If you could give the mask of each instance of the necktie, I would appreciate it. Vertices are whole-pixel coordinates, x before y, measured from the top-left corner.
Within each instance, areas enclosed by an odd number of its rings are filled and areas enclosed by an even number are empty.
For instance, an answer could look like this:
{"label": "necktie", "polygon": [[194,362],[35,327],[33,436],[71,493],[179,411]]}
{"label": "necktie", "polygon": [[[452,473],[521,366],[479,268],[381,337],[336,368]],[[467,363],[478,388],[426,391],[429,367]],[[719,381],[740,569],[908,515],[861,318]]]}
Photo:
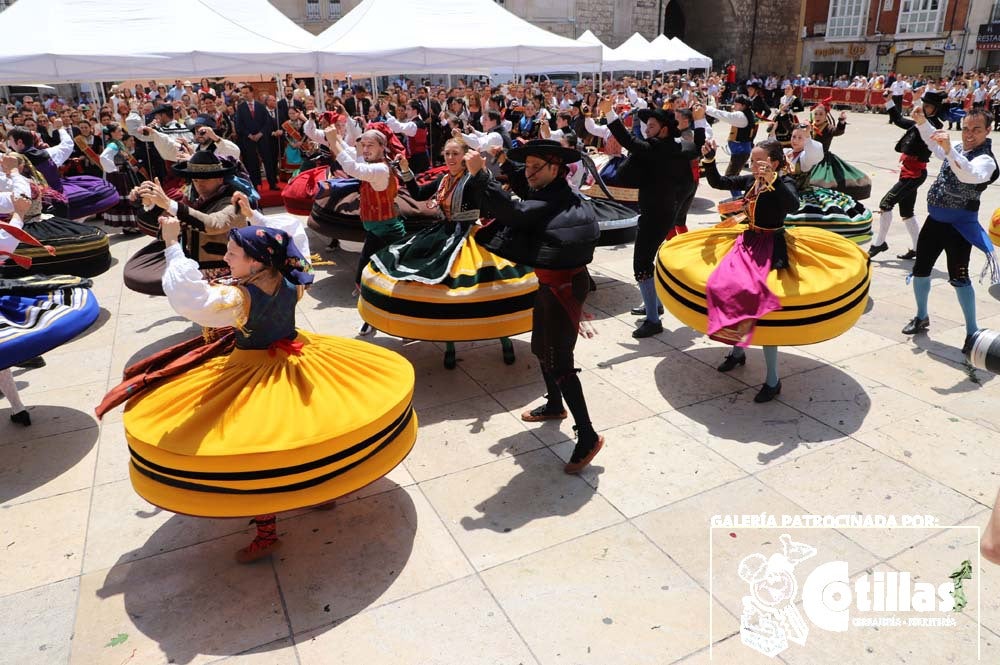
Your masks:
{"label": "necktie", "polygon": [[247,104],[249,108],[251,117],[253,120],[254,116],[254,105],[252,102],[248,102]]}

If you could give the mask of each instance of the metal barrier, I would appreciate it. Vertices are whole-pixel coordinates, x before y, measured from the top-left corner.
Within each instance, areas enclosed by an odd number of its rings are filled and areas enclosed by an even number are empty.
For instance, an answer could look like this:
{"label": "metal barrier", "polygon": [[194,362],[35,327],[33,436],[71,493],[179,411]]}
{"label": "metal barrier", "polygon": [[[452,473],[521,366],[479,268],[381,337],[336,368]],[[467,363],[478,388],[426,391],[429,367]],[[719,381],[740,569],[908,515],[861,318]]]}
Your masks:
{"label": "metal barrier", "polygon": [[[800,97],[805,102],[816,103],[829,99],[833,105],[848,105],[858,107],[881,107],[885,104],[887,95],[885,90],[873,90],[861,88],[839,88],[815,86],[807,86],[802,88]],[[913,107],[913,91],[907,91],[903,96],[903,107],[907,109]]]}

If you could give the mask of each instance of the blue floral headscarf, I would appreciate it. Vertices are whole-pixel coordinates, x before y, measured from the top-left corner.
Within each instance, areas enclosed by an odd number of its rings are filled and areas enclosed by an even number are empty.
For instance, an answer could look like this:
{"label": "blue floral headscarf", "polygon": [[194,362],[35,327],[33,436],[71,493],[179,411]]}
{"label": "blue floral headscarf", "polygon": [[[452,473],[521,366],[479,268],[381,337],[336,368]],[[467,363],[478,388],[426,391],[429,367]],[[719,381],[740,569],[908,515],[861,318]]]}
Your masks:
{"label": "blue floral headscarf", "polygon": [[292,283],[304,286],[311,284],[314,278],[312,266],[308,259],[302,255],[288,234],[283,231],[259,226],[249,226],[230,230],[229,238],[239,245],[250,258],[260,262],[278,271]]}

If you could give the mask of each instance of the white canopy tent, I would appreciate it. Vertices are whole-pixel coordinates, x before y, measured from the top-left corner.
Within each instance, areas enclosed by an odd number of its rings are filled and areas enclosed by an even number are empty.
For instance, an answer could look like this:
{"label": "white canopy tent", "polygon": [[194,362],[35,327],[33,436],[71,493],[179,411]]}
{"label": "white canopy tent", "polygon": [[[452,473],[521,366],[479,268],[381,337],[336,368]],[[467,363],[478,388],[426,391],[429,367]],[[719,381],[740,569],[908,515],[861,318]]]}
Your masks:
{"label": "white canopy tent", "polygon": [[277,71],[318,71],[312,45],[313,35],[294,23],[266,0],[171,0],[167,3],[144,0],[117,0],[110,4],[105,0],[20,0],[0,14],[0,31],[7,36],[0,54],[0,82],[11,85],[40,80],[55,83],[137,78],[192,77],[225,74],[246,74]]}
{"label": "white canopy tent", "polygon": [[657,60],[655,60],[663,65],[657,68],[662,70],[670,71],[690,68],[688,56],[680,47],[661,34],[650,42],[650,48]]}
{"label": "white canopy tent", "polygon": [[554,61],[573,70],[594,66],[601,62],[602,50],[599,45],[581,43],[556,35],[519,18],[491,0],[436,0],[432,3],[395,0],[365,0],[316,38],[312,47],[318,52],[319,71],[362,71],[377,74],[393,74],[403,72],[431,72],[445,74],[460,74],[484,71],[509,71],[521,73],[545,71]]}
{"label": "white canopy tent", "polygon": [[604,72],[613,71],[626,71],[633,70],[637,71],[669,68],[660,65],[665,63],[658,57],[650,43],[640,34],[636,32],[617,48],[611,50],[603,62],[603,68]]}
{"label": "white canopy tent", "polygon": [[[689,46],[677,37],[669,38],[669,42],[673,44],[687,61],[686,69],[700,69],[711,70],[712,66],[712,59]],[[665,36],[661,35],[654,40],[654,43],[661,38],[666,39]]]}
{"label": "white canopy tent", "polygon": [[[533,74],[545,74],[557,72],[600,72],[602,60],[611,53],[611,49],[602,43],[590,30],[586,30],[582,35],[575,40],[579,44],[591,46],[600,46],[602,50],[600,59],[584,64],[577,63],[567,64],[553,62],[522,73]],[[496,75],[512,74],[514,70],[510,67],[504,68],[491,68],[491,74]]]}

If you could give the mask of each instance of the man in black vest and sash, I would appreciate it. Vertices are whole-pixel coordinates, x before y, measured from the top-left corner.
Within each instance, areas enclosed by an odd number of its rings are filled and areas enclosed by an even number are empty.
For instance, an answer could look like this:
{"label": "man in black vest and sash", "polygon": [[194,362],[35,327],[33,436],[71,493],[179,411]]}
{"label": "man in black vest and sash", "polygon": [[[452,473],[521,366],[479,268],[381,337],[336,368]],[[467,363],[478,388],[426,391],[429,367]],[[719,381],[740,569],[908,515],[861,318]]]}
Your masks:
{"label": "man in black vest and sash", "polygon": [[[885,104],[891,123],[906,130],[894,148],[900,155],[900,174],[898,180],[879,203],[879,225],[875,236],[869,248],[869,257],[873,258],[888,249],[886,238],[893,219],[893,208],[898,204],[904,224],[911,237],[911,245],[909,251],[896,257],[913,261],[919,232],[914,210],[918,190],[927,177],[927,167],[932,151],[922,138],[913,119],[903,117],[901,106],[897,106],[893,98]],[[936,129],[942,128],[943,124],[937,116],[942,107],[943,97],[942,93],[927,91],[921,98],[921,111],[927,122]]]}
{"label": "man in black vest and sash", "polygon": [[916,316],[901,331],[909,336],[929,329],[928,300],[931,286],[930,276],[935,263],[942,252],[946,253],[949,282],[954,288],[965,319],[966,336],[962,351],[966,353],[970,350],[973,334],[977,331],[975,296],[968,270],[971,251],[974,245],[988,256],[983,275],[989,277],[991,285],[1000,281],[1000,272],[991,239],[978,220],[981,193],[1000,176],[1000,169],[992,152],[989,136],[993,120],[992,114],[981,109],[973,109],[962,119],[962,145],[953,147],[948,132],[929,123],[919,108],[912,113],[920,135],[933,153],[944,161],[938,176],[928,192],[928,216],[920,232],[916,246],[916,258],[912,274],[912,281],[917,308]]}
{"label": "man in black vest and sash", "polygon": [[[248,225],[247,221],[232,204],[236,188],[225,180],[235,173],[236,167],[225,164],[214,154],[214,148],[196,151],[191,159],[174,165],[173,170],[178,176],[189,180],[193,187],[192,198],[178,202],[169,198],[157,179],[140,184],[133,192],[133,198],[142,200],[145,209],[139,211],[140,224],[147,229],[158,229],[160,216],[165,213],[176,217],[182,221],[181,244],[186,257],[196,260],[206,280],[228,275],[228,267],[223,258],[227,250],[228,230]],[[148,295],[164,295],[161,281],[166,267],[164,241],[157,239],[131,257],[124,267],[124,283],[131,290]]]}
{"label": "man in black vest and sash", "polygon": [[[580,152],[561,146],[557,141],[537,140],[510,151],[504,165],[513,191],[521,200],[515,200],[484,170],[485,160],[478,151],[470,151],[465,157],[471,176],[489,180],[482,202],[485,215],[495,220],[485,231],[486,247],[503,257],[533,267],[539,284],[533,309],[532,351],[538,358],[547,389],[547,403],[522,414],[522,419],[531,422],[565,418],[564,398],[574,418],[577,442],[569,461],[564,468],[565,473],[578,473],[587,466],[603,446],[604,440],[593,428],[574,360],[574,350],[583,315],[583,305],[590,288],[590,277],[586,267],[591,261],[600,232],[594,211],[570,187],[566,179],[567,165],[580,159]],[[523,167],[511,162],[523,162]]]}

